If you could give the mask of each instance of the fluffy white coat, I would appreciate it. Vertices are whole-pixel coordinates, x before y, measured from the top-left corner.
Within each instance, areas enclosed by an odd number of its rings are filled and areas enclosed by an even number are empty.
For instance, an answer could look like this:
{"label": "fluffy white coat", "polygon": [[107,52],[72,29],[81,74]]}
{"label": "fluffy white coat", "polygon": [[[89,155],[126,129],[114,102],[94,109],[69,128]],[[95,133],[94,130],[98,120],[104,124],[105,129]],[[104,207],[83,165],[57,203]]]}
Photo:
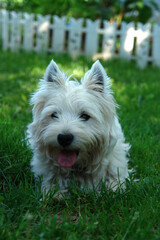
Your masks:
{"label": "fluffy white coat", "polygon": [[[123,182],[128,176],[128,160],[127,155],[129,148],[129,144],[126,144],[123,133],[116,114],[116,104],[110,89],[111,84],[102,65],[97,61],[93,64],[91,68],[80,81],[72,80],[60,71],[56,63],[52,60],[47,68],[43,78],[40,82],[40,87],[33,95],[30,102],[33,106],[33,121],[28,127],[28,137],[33,153],[31,164],[35,177],[39,176],[43,176],[42,191],[47,191],[58,183],[62,192],[65,191],[74,179],[78,185],[82,186],[86,185],[90,188],[96,188],[101,180],[105,181],[107,186],[113,188],[119,182]],[[58,137],[59,136],[72,136],[73,139],[69,142],[63,144],[63,138],[61,143]],[[70,160],[67,156],[71,156],[72,160]],[[68,168],[65,164],[69,164]]]}

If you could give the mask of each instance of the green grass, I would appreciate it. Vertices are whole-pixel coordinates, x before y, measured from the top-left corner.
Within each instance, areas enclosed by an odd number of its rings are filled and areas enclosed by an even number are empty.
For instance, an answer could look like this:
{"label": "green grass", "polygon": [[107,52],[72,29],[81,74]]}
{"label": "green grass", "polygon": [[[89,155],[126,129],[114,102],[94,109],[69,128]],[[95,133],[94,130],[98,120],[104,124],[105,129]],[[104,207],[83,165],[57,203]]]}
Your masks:
{"label": "green grass", "polygon": [[80,78],[91,67],[92,61],[82,58],[73,61],[69,56],[63,55],[59,56],[30,54],[24,53],[16,54],[5,52],[0,52],[0,185],[0,239],[6,240],[23,239],[50,239],[65,239],[69,240],[82,239],[107,239],[144,240],[160,239],[160,145],[160,70],[155,67],[149,67],[144,70],[138,69],[134,63],[129,63],[124,61],[114,60],[107,62],[102,62],[105,68],[112,81],[116,100],[121,107],[117,111],[127,140],[132,146],[130,153],[130,167],[134,167],[136,171],[135,178],[141,179],[137,184],[133,181],[127,183],[126,191],[122,192],[118,191],[114,193],[103,188],[98,196],[94,191],[87,194],[83,191],[74,187],[70,190],[70,194],[59,201],[50,197],[44,201],[40,201],[41,197],[40,188],[36,191],[33,176],[30,171],[30,161],[32,154],[23,140],[27,124],[31,122],[31,108],[28,103],[30,95],[37,87],[38,83],[38,79],[42,77],[46,67],[52,57],[58,63],[59,67],[69,74],[74,72],[74,76]]}

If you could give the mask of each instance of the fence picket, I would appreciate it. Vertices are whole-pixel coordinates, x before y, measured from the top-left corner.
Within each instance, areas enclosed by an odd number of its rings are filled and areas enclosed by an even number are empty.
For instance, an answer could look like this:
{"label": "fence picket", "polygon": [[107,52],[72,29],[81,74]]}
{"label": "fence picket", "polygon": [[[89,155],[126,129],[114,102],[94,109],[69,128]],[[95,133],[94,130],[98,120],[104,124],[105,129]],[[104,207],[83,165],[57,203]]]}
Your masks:
{"label": "fence picket", "polygon": [[158,66],[160,67],[160,25],[159,27],[156,23],[153,28],[153,36],[152,40],[153,44],[153,49],[152,47],[153,51],[152,49],[153,53],[152,52],[153,59],[153,63]]}
{"label": "fence picket", "polygon": [[86,33],[85,50],[85,54],[88,56],[92,56],[97,53],[98,45],[98,29],[100,26],[100,20],[93,21],[89,19],[87,19]]}
{"label": "fence picket", "polygon": [[24,13],[24,33],[23,46],[24,50],[29,51],[33,49],[33,23],[34,15],[32,14]]}
{"label": "fence picket", "polygon": [[144,24],[138,23],[137,38],[137,63],[140,68],[145,68],[147,64],[148,60],[149,50],[149,44],[150,28],[150,24],[142,25]]}
{"label": "fence picket", "polygon": [[83,19],[77,19],[77,20],[73,18],[70,18],[69,27],[69,41],[68,48],[69,52],[72,56],[73,57],[77,57],[79,55],[81,46],[82,34],[82,25]]}
{"label": "fence picket", "polygon": [[49,19],[50,21],[50,17],[49,15],[43,16],[40,14],[38,14],[37,18],[38,18],[37,35],[37,44],[36,48],[37,52],[43,52],[47,50],[48,44],[49,27],[50,24]]}
{"label": "fence picket", "polygon": [[13,11],[11,13],[11,40],[10,47],[12,51],[16,51],[20,48],[21,34],[21,27],[20,22],[22,14],[21,13],[17,13]]}
{"label": "fence picket", "polygon": [[2,49],[4,50],[8,49],[9,45],[9,34],[8,32],[9,28],[8,24],[9,26],[9,12],[5,10],[3,10],[1,11],[2,21]]}
{"label": "fence picket", "polygon": [[62,53],[64,50],[65,32],[66,18],[67,17],[63,17],[61,18],[57,16],[53,16],[54,23],[54,27],[53,34],[52,43],[53,51],[56,53]]}
{"label": "fence picket", "polygon": [[131,59],[134,43],[134,38],[135,32],[134,23],[132,22],[128,24],[124,22],[123,21],[121,25],[121,29],[120,46],[120,55],[122,58]]}
{"label": "fence picket", "polygon": [[112,23],[112,24],[107,21],[104,21],[104,28],[105,30],[103,38],[102,49],[104,59],[108,59],[112,57],[113,55],[114,57],[115,50],[116,34],[116,26],[117,26],[116,22]]}

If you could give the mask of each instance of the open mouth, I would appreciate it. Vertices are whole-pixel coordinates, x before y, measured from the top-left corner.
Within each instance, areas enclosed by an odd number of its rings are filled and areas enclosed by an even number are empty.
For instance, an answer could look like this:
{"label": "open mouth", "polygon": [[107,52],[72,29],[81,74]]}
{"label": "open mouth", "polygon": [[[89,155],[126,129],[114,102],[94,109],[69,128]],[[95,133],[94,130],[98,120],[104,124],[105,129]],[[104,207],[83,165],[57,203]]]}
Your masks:
{"label": "open mouth", "polygon": [[65,168],[69,168],[73,166],[76,161],[77,158],[79,153],[78,151],[70,150],[63,150],[59,152],[58,158],[58,162],[61,167]]}

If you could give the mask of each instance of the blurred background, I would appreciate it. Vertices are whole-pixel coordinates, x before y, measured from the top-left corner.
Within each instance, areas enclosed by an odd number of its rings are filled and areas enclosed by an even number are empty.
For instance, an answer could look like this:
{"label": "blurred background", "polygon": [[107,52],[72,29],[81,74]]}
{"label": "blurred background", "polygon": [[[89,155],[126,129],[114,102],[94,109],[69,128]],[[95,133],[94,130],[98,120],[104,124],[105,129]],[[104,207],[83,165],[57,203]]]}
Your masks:
{"label": "blurred background", "polygon": [[119,21],[123,20],[127,22],[134,21],[138,21],[144,23],[151,20],[156,21],[160,19],[159,13],[160,9],[160,0],[136,0],[138,1],[130,0],[78,0],[80,1],[72,0],[41,0],[42,1],[36,0],[5,0],[0,2],[0,8],[10,10],[37,13],[44,14],[42,15],[51,14],[61,16],[65,16],[78,18],[82,17],[83,18],[89,18],[93,20],[98,19],[105,19],[111,21],[111,22],[115,20]]}

